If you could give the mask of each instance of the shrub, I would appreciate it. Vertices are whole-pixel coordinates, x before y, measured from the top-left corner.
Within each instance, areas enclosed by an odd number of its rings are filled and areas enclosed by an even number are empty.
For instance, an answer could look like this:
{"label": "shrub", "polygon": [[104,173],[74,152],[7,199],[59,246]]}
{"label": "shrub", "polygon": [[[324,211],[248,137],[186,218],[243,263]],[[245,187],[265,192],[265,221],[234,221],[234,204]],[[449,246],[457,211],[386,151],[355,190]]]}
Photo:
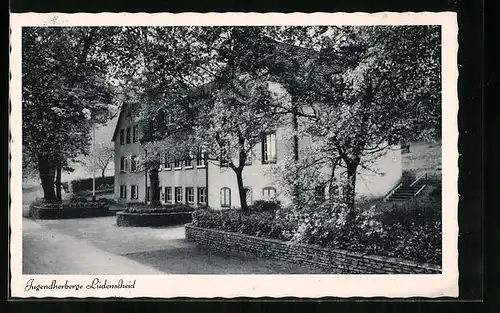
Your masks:
{"label": "shrub", "polygon": [[264,200],[257,200],[248,208],[252,211],[259,212],[269,211],[273,211],[273,212],[281,208],[281,204],[279,200],[272,200],[268,201]]}
{"label": "shrub", "polygon": [[[71,184],[73,193],[77,193],[82,191],[91,190],[92,190],[92,178],[87,178],[89,179],[83,179],[75,180],[71,181]],[[96,190],[100,190],[104,189],[113,188],[114,184],[114,176],[103,177],[96,177],[95,182],[96,186]]]}
{"label": "shrub", "polygon": [[73,197],[71,197],[70,200],[71,203],[83,202],[87,202],[87,199],[85,197],[81,197],[75,196]]}
{"label": "shrub", "polygon": [[189,205],[177,204],[173,204],[171,205],[165,205],[160,207],[152,208],[145,205],[137,205],[129,206],[122,212],[129,213],[147,214],[162,213],[187,213],[192,212],[197,209]]}
{"label": "shrub", "polygon": [[[281,216],[284,211],[277,211],[276,216],[270,216],[267,211],[244,214],[239,210],[216,210],[210,209],[198,210],[193,213],[193,225],[200,227],[220,230],[286,241],[293,241],[336,249],[341,249],[388,256],[428,263],[441,264],[441,221],[440,210],[429,209],[428,204],[433,202],[415,201],[406,210],[396,209],[377,214],[373,209],[357,213],[356,217],[351,225],[341,224],[342,216],[337,216],[331,221],[323,223],[316,223],[311,227],[307,227],[303,220],[295,220]],[[305,221],[309,222],[306,217]]]}

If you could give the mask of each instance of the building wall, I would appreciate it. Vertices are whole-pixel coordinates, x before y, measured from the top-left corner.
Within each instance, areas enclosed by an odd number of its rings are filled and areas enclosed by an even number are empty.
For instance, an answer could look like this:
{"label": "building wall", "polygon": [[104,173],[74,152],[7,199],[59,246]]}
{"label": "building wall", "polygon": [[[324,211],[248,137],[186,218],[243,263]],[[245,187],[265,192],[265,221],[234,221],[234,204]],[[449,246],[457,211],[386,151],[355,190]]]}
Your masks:
{"label": "building wall", "polygon": [[[263,189],[266,187],[274,187],[277,191],[277,198],[282,201],[286,201],[285,197],[281,194],[275,181],[266,173],[272,165],[262,163],[262,143],[258,143],[252,150],[252,161],[251,165],[245,165],[243,172],[243,179],[244,187],[250,187],[252,195],[252,202],[256,200],[263,199]],[[208,165],[208,178],[209,206],[216,208],[220,208],[220,194],[221,188],[226,187],[230,188],[231,192],[231,207],[240,207],[240,201],[236,175],[234,171],[228,167],[220,167],[218,162],[210,161]],[[288,152],[287,143],[283,140],[285,128],[279,128],[276,132],[276,158],[279,162]]]}
{"label": "building wall", "polygon": [[359,166],[356,187],[356,197],[359,199],[363,198],[370,199],[378,198],[386,196],[399,182],[402,174],[402,167],[401,150],[399,146],[392,146],[374,160],[369,159],[363,160],[367,163],[363,167]]}
{"label": "building wall", "polygon": [[[120,171],[120,157],[129,157],[133,155],[140,155],[143,150],[139,142],[132,142],[133,133],[131,136],[131,144],[126,144],[126,131],[127,127],[131,127],[131,132],[133,132],[132,126],[136,125],[131,116],[127,116],[127,112],[124,112],[124,116],[118,122],[117,128],[121,129],[125,129],[125,141],[124,145],[120,145],[120,140],[119,131],[115,141],[115,155],[114,159],[115,165],[115,184],[114,186],[115,200],[120,203],[131,202],[136,202],[141,200],[144,201],[145,188],[144,179],[144,172],[131,173],[129,169],[126,173]],[[139,200],[130,200],[130,194],[131,196],[130,187],[132,185],[137,185],[139,189]],[[127,199],[120,199],[120,185],[127,185]],[[139,139],[142,134],[142,130],[139,126]]]}

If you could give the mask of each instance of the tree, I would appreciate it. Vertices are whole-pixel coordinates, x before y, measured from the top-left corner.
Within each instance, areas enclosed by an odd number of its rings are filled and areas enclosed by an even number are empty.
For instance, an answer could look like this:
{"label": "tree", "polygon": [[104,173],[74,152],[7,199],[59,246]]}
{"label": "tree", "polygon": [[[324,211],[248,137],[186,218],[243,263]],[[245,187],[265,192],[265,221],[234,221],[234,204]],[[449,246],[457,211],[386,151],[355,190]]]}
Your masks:
{"label": "tree", "polygon": [[106,142],[107,143],[101,143],[95,146],[97,147],[91,151],[88,156],[86,156],[83,162],[88,171],[93,173],[95,170],[100,171],[101,177],[105,178],[106,171],[109,166],[113,163],[114,155],[114,148],[111,144]]}
{"label": "tree", "polygon": [[[336,30],[344,40],[334,40],[330,37],[324,39],[319,53],[318,64],[344,63],[343,70],[338,72],[325,74],[317,71],[312,89],[316,107],[315,112],[323,112],[315,115],[309,131],[313,135],[326,137],[324,150],[337,153],[346,169],[347,181],[344,192],[348,206],[353,214],[357,171],[363,160],[376,157],[394,144],[417,139],[434,138],[440,135],[441,108],[440,91],[440,28],[433,26],[379,26],[375,27],[347,27]],[[339,57],[347,52],[351,56],[347,59]]]}
{"label": "tree", "polygon": [[41,180],[45,200],[49,202],[60,201],[61,172],[66,169],[69,161],[79,155],[88,153],[90,124],[85,115],[85,110],[91,111],[93,116],[105,118],[107,107],[98,104],[111,102],[112,91],[107,81],[106,72],[107,60],[103,43],[116,33],[116,28],[63,27],[23,27],[22,42],[22,54],[23,60],[22,69],[23,149],[36,164]]}
{"label": "tree", "polygon": [[[268,41],[263,41],[259,28],[217,27],[175,27],[171,28],[143,28],[130,30],[130,36],[139,38],[133,42],[142,42],[138,48],[141,54],[141,61],[138,66],[142,75],[143,97],[148,105],[142,107],[142,119],[148,121],[148,135],[141,141],[148,152],[146,166],[150,171],[151,193],[151,206],[159,204],[158,169],[163,154],[177,157],[179,143],[188,148],[186,154],[196,154],[201,145],[208,156],[227,160],[227,165],[235,172],[238,183],[242,209],[247,210],[246,198],[244,192],[242,174],[247,156],[251,148],[271,126],[277,115],[268,114],[269,108],[265,105],[271,100],[265,74],[261,74],[262,54],[268,47]],[[162,116],[171,116],[171,127],[165,127]],[[155,142],[166,140],[173,144],[158,146]],[[174,137],[177,144],[173,143]]]}

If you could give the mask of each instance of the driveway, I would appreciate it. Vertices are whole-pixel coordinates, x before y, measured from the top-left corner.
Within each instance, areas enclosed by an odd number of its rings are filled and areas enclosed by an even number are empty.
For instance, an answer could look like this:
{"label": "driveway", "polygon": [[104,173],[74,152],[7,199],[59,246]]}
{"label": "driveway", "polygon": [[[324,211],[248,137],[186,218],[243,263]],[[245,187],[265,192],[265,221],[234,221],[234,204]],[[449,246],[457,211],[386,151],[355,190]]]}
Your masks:
{"label": "driveway", "polygon": [[169,274],[321,274],[320,270],[250,256],[228,253],[215,253],[186,240],[183,226],[157,228],[143,227],[116,227],[116,216],[93,218],[56,220],[39,220],[23,219],[23,270],[25,274]]}

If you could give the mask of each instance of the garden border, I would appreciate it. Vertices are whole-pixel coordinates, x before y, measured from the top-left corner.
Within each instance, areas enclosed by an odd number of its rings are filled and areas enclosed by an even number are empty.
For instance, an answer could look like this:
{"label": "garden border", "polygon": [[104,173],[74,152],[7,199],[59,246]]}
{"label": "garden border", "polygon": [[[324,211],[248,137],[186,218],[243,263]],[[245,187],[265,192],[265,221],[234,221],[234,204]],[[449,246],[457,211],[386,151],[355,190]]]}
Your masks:
{"label": "garden border", "polygon": [[192,212],[181,212],[159,213],[138,213],[120,212],[116,212],[117,220],[117,226],[129,227],[134,226],[139,227],[150,226],[170,226],[183,224],[188,223],[192,221]]}
{"label": "garden border", "polygon": [[111,216],[115,214],[115,212],[109,209],[109,206],[104,204],[92,205],[88,205],[93,202],[83,202],[88,206],[81,206],[77,203],[72,203],[48,207],[48,206],[39,205],[31,204],[29,208],[29,217],[36,219],[58,219],[81,218],[94,217],[107,216]]}
{"label": "garden border", "polygon": [[311,245],[298,244],[292,245],[283,241],[234,233],[215,229],[201,228],[190,224],[185,226],[186,239],[212,249],[227,252],[247,253],[260,257],[266,257],[297,264],[307,264],[333,273],[358,274],[442,274],[441,266],[431,264],[421,263],[400,259],[336,249],[332,249]]}

